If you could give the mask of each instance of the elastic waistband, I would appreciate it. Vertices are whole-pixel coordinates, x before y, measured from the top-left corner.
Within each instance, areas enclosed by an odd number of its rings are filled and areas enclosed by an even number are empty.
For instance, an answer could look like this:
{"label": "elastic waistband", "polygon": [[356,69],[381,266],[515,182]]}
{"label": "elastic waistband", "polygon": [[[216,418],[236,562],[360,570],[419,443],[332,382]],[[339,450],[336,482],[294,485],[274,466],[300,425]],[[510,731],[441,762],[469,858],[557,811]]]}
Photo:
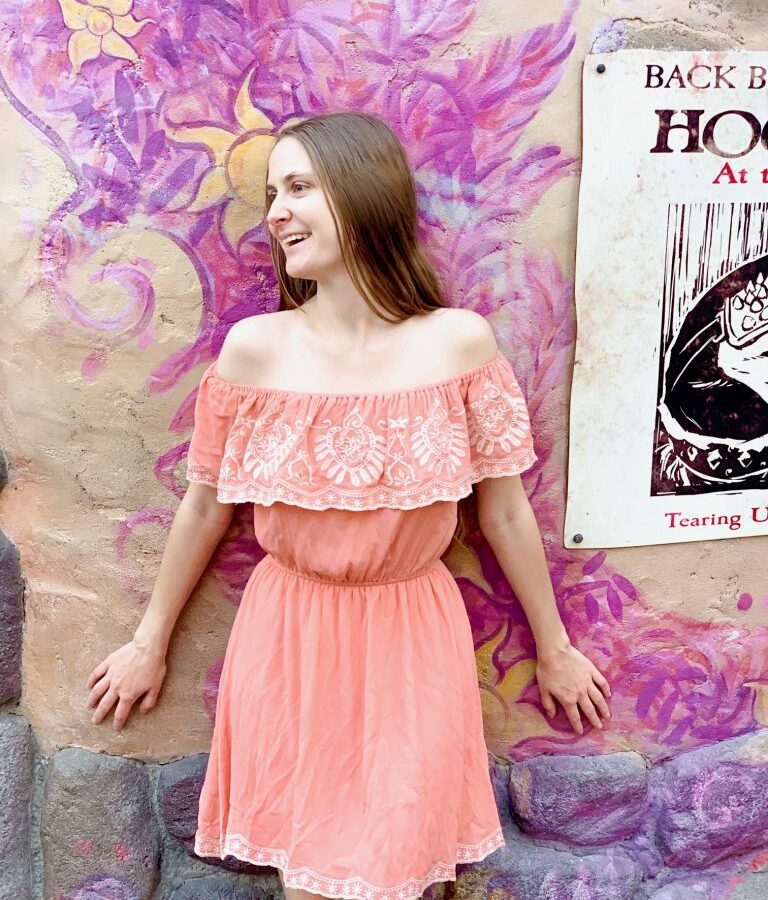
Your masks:
{"label": "elastic waistband", "polygon": [[333,580],[310,574],[304,573],[286,566],[279,562],[271,554],[267,554],[260,564],[273,566],[295,577],[325,584],[331,584],[344,587],[362,587],[404,582],[429,574],[444,566],[439,558],[432,561],[426,566],[419,570],[405,575],[391,578],[366,581]]}

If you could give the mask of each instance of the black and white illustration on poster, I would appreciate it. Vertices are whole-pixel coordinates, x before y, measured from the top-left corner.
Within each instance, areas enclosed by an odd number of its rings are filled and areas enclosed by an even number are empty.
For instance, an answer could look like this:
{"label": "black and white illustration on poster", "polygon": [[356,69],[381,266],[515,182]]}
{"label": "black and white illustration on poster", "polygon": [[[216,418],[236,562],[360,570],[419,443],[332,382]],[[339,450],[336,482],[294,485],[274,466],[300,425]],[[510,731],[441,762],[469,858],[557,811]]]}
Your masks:
{"label": "black and white illustration on poster", "polygon": [[579,203],[576,268],[577,343],[571,399],[568,493],[564,534],[565,546],[610,547],[731,538],[768,533],[768,52],[700,52],[627,50],[586,58],[584,69],[583,159]]}
{"label": "black and white illustration on poster", "polygon": [[667,260],[662,301],[659,389],[652,478],[652,494],[696,494],[744,488],[768,489],[768,202],[753,205],[683,204],[669,206]]}

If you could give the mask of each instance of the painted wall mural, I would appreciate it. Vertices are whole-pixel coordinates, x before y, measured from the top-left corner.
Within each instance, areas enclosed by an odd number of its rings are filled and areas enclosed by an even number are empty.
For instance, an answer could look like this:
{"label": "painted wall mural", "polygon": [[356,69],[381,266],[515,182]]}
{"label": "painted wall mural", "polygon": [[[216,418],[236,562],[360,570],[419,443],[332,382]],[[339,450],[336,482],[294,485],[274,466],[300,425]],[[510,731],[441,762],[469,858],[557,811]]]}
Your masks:
{"label": "painted wall mural", "polygon": [[[430,4],[341,0],[320,4],[298,0],[190,0],[182,5],[163,0],[45,0],[34,4],[1,0],[2,88],[7,100],[63,162],[75,186],[40,226],[39,274],[54,304],[48,328],[51,342],[68,342],[76,334],[81,379],[96,385],[123,347],[157,350],[161,309],[156,285],[172,259],[184,259],[193,280],[178,279],[178,305],[202,298],[199,327],[187,343],[146,368],[145,393],[159,399],[216,356],[233,321],[276,308],[278,299],[261,207],[265,159],[281,124],[306,115],[349,107],[381,115],[403,139],[416,175],[421,213],[421,236],[454,304],[488,315],[517,371],[531,410],[539,462],[525,479],[545,540],[557,598],[569,631],[612,681],[614,718],[604,732],[573,735],[563,714],[546,719],[534,680],[534,646],[524,616],[486,543],[476,534],[469,554],[455,548],[448,560],[459,581],[474,629],[490,750],[515,760],[546,752],[593,753],[630,748],[656,758],[768,726],[768,628],[751,622],[700,620],[656,606],[604,553],[562,548],[567,403],[575,333],[573,286],[552,252],[528,241],[526,230],[546,192],[578,174],[578,158],[536,135],[536,121],[575,59],[577,0],[553,7],[552,21],[507,35],[473,31],[480,9],[472,0],[436,0]],[[194,392],[187,395],[165,428],[165,449],[154,459],[154,474],[170,503],[125,510],[115,529],[114,555],[127,591],[139,606],[149,599],[131,539],[144,528],[169,529],[175,500],[184,494],[181,472],[192,422]],[[260,553],[248,528],[248,515],[238,515],[238,526],[213,559],[221,598],[235,604]],[[212,717],[221,658],[211,665],[200,701]],[[764,595],[741,590],[736,613],[768,608],[768,585]],[[104,291],[120,303],[100,303]]]}

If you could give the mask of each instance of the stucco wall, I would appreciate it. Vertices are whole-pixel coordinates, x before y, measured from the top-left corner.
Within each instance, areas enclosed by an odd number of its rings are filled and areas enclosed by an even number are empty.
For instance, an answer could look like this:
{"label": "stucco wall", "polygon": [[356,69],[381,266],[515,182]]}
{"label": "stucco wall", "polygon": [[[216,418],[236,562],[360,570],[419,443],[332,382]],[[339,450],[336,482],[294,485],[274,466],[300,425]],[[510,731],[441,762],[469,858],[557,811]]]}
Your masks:
{"label": "stucco wall", "polygon": [[[185,489],[183,467],[197,382],[233,320],[276,307],[277,295],[251,184],[267,144],[261,139],[289,118],[349,106],[382,115],[408,148],[419,181],[424,245],[446,283],[450,302],[487,314],[526,391],[541,463],[525,479],[544,537],[561,610],[573,639],[611,679],[613,719],[603,732],[574,736],[563,715],[547,721],[538,702],[530,632],[491,554],[480,540],[473,554],[453,553],[448,561],[461,584],[475,633],[489,749],[499,758],[520,762],[546,752],[585,755],[633,750],[650,762],[768,727],[768,571],[763,538],[598,552],[561,548],[567,450],[567,406],[575,329],[573,273],[579,164],[581,63],[585,53],[637,46],[759,49],[768,39],[768,15],[757,0],[734,2],[466,2],[416,4],[292,3],[287,16],[266,2],[50,1],[1,3],[0,126],[5,151],[0,176],[3,340],[0,419],[10,481],[0,495],[3,529],[18,549],[24,582],[23,691],[19,697],[11,671],[2,697],[31,723],[41,754],[72,746],[160,763],[208,750],[218,675],[240,592],[259,554],[244,508],[179,622],[171,645],[169,673],[158,705],[148,716],[133,715],[122,733],[90,723],[85,681],[94,664],[130,637],[144,610],[174,510]],[[233,145],[244,147],[236,167],[224,154]],[[89,22],[105,36],[87,38]]]}
{"label": "stucco wall", "polygon": [[[470,559],[452,559],[478,614],[473,618],[486,694],[489,746],[500,755],[518,757],[568,744],[586,750],[637,749],[654,756],[755,728],[757,683],[767,681],[768,597],[761,539],[613,551],[608,555],[560,550],[569,378],[574,332],[572,289],[578,173],[580,61],[587,50],[652,43],[661,46],[760,46],[754,9],[664,8],[665,21],[652,25],[660,10],[649,4],[615,4],[610,20],[598,4],[544,4],[537,11],[456,3],[420,35],[427,18],[402,27],[384,55],[372,53],[374,34],[386,24],[373,16],[360,35],[321,19],[311,27],[302,10],[273,47],[254,20],[235,6],[202,5],[194,15],[138,4],[129,15],[150,20],[130,42],[138,60],[67,58],[67,43],[80,31],[67,27],[56,3],[6,10],[3,123],[7,151],[3,179],[5,304],[8,350],[4,355],[6,450],[11,462],[11,489],[3,494],[3,522],[21,552],[27,586],[24,713],[52,746],[74,742],[159,759],[206,748],[215,684],[229,626],[248,568],[239,544],[250,540],[245,519],[239,541],[225,544],[207,581],[182,615],[172,647],[172,665],[162,701],[145,722],[134,722],[119,736],[103,725],[92,728],[85,711],[85,676],[99,658],[130,635],[142,613],[177,499],[183,492],[181,469],[196,383],[232,320],[275,307],[275,290],[248,175],[257,171],[266,145],[258,137],[288,117],[348,103],[386,116],[407,145],[420,180],[425,242],[456,303],[487,313],[525,385],[543,464],[526,479],[549,549],[563,611],[574,638],[605,667],[615,687],[612,727],[576,741],[562,718],[552,727],[533,703],[517,703],[521,689],[533,700],[528,629],[507,614],[502,579]],[[215,150],[245,135],[250,149],[226,186]]]}

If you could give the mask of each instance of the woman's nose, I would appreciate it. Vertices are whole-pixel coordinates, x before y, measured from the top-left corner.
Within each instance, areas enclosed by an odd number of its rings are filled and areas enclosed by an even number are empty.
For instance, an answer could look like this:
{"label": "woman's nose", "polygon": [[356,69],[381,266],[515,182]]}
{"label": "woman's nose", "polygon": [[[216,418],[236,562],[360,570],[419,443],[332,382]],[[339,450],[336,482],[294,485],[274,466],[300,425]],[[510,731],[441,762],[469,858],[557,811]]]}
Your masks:
{"label": "woman's nose", "polygon": [[271,204],[267,217],[268,224],[276,224],[281,221],[284,221],[288,216],[288,210],[281,202],[276,199]]}

